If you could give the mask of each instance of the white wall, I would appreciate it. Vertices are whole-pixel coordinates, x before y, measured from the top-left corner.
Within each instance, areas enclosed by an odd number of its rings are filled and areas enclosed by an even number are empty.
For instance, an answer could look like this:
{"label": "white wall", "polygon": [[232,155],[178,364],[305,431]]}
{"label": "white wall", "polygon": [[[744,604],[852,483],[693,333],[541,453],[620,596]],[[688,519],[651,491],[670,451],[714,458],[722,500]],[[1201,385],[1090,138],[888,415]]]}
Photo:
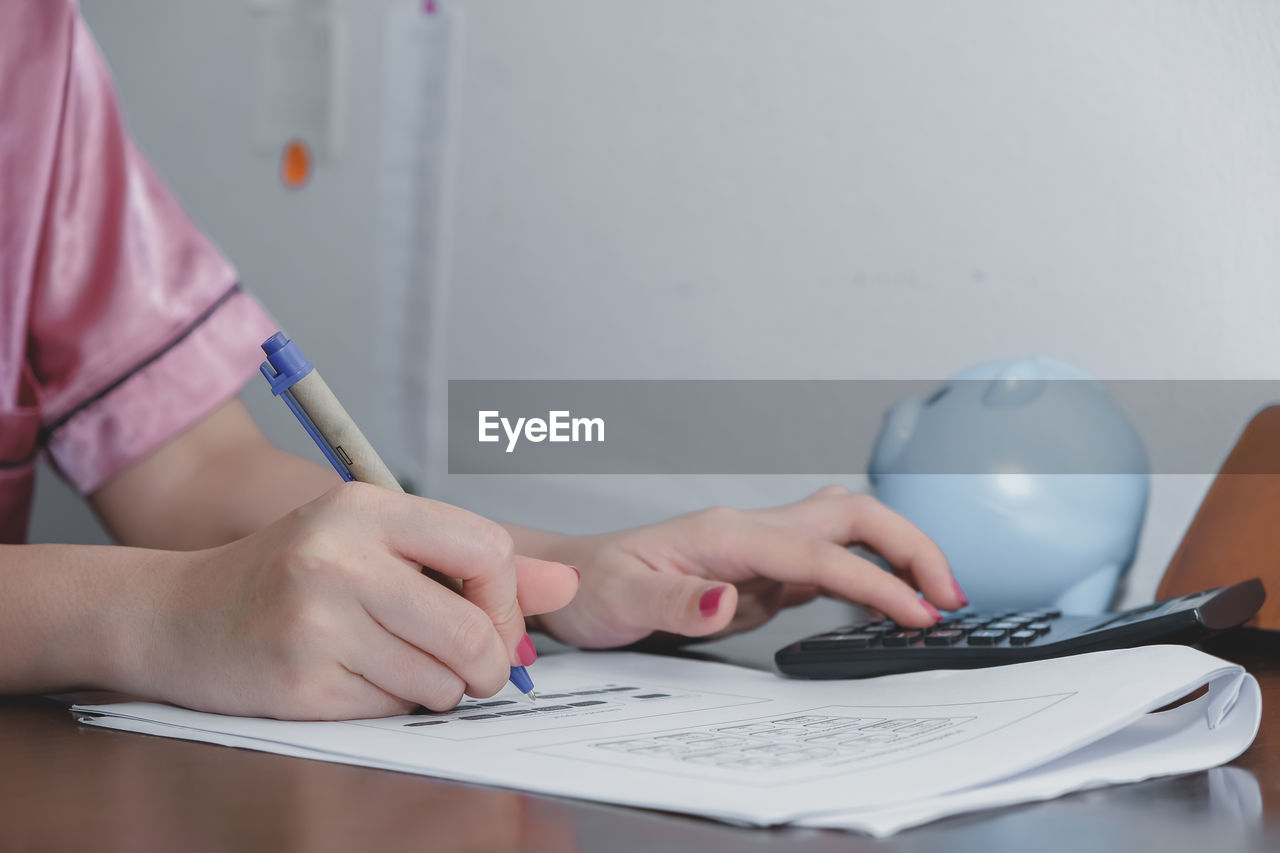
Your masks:
{"label": "white wall", "polygon": [[[677,4],[562,2],[470,4],[455,257],[456,376],[940,376],[976,359],[1046,349],[1098,375],[1156,377],[1276,375],[1280,356],[1257,313],[1278,304],[1276,214],[1280,210],[1278,8],[1270,3],[1133,2],[810,2],[796,4],[711,0]],[[537,341],[515,364],[511,343]]]}
{"label": "white wall", "polygon": [[[464,79],[448,368],[453,377],[940,377],[987,358],[1045,352],[1105,378],[1272,377],[1280,371],[1271,320],[1280,308],[1280,169],[1279,6],[1258,2],[815,2],[785,4],[732,0],[654,4],[471,2]],[[742,505],[785,499],[806,484],[738,478],[570,482],[558,501],[532,501],[547,484],[454,478],[446,490],[460,500],[505,515],[529,505],[544,524],[643,519],[662,509],[720,502]],[[1136,596],[1150,593],[1203,491],[1206,477],[1157,477],[1134,584]],[[584,486],[624,490],[625,506],[573,498]]]}
{"label": "white wall", "polygon": [[[1273,3],[1176,0],[969,2],[690,0],[668,3],[486,0],[466,4],[448,291],[435,378],[757,378],[940,377],[986,358],[1044,352],[1105,378],[1270,377],[1280,374],[1272,321],[1280,309],[1280,110],[1280,7]],[[372,335],[373,317],[348,286],[362,278],[371,242],[360,159],[377,150],[361,129],[375,125],[376,98],[353,99],[347,160],[304,198],[277,191],[272,162],[246,154],[243,100],[253,81],[244,57],[252,30],[244,3],[165,4],[157,0],[86,1],[86,11],[117,74],[135,133],[189,206],[298,337],[331,340],[341,325],[353,350]],[[438,476],[437,493],[496,515],[578,530],[630,522],[708,502],[746,505],[784,499],[811,483],[748,478],[501,482]],[[1199,498],[1205,478],[1158,478],[1135,586],[1149,593]],[[356,92],[375,92],[379,3],[354,4],[350,81]],[[353,411],[379,410],[356,375],[337,373]],[[258,405],[278,438],[296,441],[283,415]]]}

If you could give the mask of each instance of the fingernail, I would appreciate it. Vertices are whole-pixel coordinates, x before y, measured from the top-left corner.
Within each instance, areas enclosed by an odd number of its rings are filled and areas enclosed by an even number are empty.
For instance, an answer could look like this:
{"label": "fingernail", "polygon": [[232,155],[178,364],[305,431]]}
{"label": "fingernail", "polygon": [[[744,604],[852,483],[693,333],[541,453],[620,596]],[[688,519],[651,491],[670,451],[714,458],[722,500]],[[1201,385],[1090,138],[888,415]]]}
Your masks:
{"label": "fingernail", "polygon": [[581,572],[576,567],[572,566],[567,566],[574,572],[580,582],[581,579]]}
{"label": "fingernail", "polygon": [[532,665],[537,659],[537,653],[532,640],[526,632],[517,646],[517,654],[520,661],[521,665],[526,666]]}
{"label": "fingernail", "polygon": [[961,606],[964,607],[969,605],[969,601],[966,595],[956,579],[953,577],[952,581],[954,589],[960,601]]}
{"label": "fingernail", "polygon": [[726,586],[719,586],[704,592],[700,598],[699,609],[702,616],[707,617],[713,616],[717,612],[721,598],[726,590]]}
{"label": "fingernail", "polygon": [[930,603],[920,598],[920,602],[922,606],[935,622],[941,621],[941,615],[937,609]]}

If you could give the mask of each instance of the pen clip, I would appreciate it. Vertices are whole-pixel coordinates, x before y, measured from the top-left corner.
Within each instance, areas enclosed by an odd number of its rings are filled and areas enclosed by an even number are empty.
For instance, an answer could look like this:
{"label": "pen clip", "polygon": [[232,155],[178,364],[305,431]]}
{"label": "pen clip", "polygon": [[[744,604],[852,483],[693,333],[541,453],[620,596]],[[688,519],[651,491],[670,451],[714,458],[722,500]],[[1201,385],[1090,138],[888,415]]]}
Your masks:
{"label": "pen clip", "polygon": [[310,417],[297,401],[291,391],[286,390],[279,395],[283,400],[343,480],[349,482],[355,479],[348,466],[344,463],[318,429]]}
{"label": "pen clip", "polygon": [[262,345],[263,350],[269,359],[260,365],[260,372],[268,382],[274,395],[281,397],[341,478],[349,482],[355,479],[347,463],[337,454],[291,391],[294,384],[313,372],[313,366],[297,347],[282,332],[277,332]]}

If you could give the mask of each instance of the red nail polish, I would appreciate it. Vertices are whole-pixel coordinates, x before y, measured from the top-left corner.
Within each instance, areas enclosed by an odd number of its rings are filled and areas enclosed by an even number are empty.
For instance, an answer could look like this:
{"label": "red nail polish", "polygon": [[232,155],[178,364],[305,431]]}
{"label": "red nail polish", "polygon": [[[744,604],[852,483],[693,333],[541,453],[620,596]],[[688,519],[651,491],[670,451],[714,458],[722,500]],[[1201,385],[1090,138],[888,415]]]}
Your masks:
{"label": "red nail polish", "polygon": [[920,602],[922,606],[935,622],[941,621],[941,615],[937,609],[930,603],[920,598]]}
{"label": "red nail polish", "polygon": [[701,597],[699,603],[699,609],[702,616],[707,617],[713,616],[718,610],[720,601],[726,589],[723,585],[706,591]]}
{"label": "red nail polish", "polygon": [[526,666],[532,665],[537,659],[537,652],[530,637],[526,632],[517,646],[517,655],[521,665]]}
{"label": "red nail polish", "polygon": [[581,579],[581,572],[576,567],[572,566],[567,566],[574,572],[580,582]]}
{"label": "red nail polish", "polygon": [[969,605],[969,601],[966,595],[956,579],[953,577],[952,581],[954,589],[960,601],[960,606],[965,607]]}

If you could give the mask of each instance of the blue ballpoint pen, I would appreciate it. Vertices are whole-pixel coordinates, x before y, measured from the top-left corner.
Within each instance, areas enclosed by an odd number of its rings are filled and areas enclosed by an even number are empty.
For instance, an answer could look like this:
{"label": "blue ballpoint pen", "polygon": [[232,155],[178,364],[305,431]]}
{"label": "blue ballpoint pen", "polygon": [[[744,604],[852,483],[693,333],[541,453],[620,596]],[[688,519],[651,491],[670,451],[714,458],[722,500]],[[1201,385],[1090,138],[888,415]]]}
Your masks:
{"label": "blue ballpoint pen", "polygon": [[[269,383],[273,394],[283,400],[339,475],[346,481],[356,480],[403,492],[402,487],[345,410],[314,367],[297,346],[282,333],[278,332],[261,345],[267,359],[259,369]],[[531,699],[536,699],[533,683],[524,665],[510,668],[510,682]],[[461,590],[456,581],[430,573],[455,591]]]}

